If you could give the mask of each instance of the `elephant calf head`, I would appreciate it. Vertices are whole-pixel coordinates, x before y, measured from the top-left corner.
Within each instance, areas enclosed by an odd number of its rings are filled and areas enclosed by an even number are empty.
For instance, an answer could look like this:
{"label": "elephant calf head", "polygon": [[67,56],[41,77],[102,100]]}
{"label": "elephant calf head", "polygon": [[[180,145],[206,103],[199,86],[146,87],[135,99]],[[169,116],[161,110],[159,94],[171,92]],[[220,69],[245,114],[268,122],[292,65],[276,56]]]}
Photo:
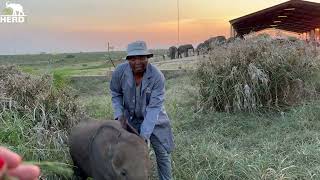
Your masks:
{"label": "elephant calf head", "polygon": [[79,125],[73,129],[70,138],[70,153],[75,166],[75,175],[80,179],[85,179],[88,177],[92,177],[96,180],[148,180],[148,176],[150,168],[150,161],[148,155],[148,150],[145,142],[141,138],[122,129],[118,121],[105,121],[103,122],[88,122]]}
{"label": "elephant calf head", "polygon": [[148,178],[148,170],[150,165],[148,161],[148,157],[147,148],[131,148],[134,147],[144,146],[144,144],[141,144],[134,141],[129,142],[128,140],[127,142],[123,142],[119,143],[117,147],[116,146],[117,151],[115,151],[112,160],[112,165],[116,175],[117,179],[134,180],[147,180]]}

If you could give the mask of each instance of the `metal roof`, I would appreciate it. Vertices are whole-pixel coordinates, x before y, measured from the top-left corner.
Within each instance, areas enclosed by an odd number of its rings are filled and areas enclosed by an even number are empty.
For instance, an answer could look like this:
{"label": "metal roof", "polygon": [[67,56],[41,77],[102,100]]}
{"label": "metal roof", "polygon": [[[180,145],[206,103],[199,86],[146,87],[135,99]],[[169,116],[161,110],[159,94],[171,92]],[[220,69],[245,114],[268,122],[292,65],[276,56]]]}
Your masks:
{"label": "metal roof", "polygon": [[291,0],[286,2],[285,2],[257,12],[229,21],[232,26],[239,36],[240,35],[249,34],[251,31],[255,32],[269,28],[275,28],[279,29],[298,33],[302,33],[310,31],[320,27],[320,3],[311,2],[307,1],[299,0]]}

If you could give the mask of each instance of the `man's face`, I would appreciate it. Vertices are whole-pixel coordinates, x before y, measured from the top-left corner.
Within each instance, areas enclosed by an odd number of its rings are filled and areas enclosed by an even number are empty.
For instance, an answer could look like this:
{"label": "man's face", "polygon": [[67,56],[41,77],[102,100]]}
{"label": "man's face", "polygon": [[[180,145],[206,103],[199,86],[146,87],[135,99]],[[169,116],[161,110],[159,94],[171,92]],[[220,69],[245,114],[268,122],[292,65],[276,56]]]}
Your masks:
{"label": "man's face", "polygon": [[141,55],[143,56],[129,56],[128,59],[127,59],[132,69],[134,74],[141,73],[143,73],[146,69],[148,63],[148,59],[147,56],[145,56]]}

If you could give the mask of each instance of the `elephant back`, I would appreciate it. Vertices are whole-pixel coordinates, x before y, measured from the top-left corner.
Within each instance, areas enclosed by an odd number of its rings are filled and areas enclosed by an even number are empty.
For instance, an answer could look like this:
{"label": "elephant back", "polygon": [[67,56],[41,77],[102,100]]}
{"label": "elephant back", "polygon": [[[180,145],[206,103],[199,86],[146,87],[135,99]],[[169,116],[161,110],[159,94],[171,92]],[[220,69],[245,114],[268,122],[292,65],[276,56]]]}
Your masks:
{"label": "elephant back", "polygon": [[215,36],[217,37],[212,37],[206,40],[202,43],[200,43],[197,47],[197,52],[202,54],[206,54],[216,46],[220,46],[226,43],[227,42],[227,38],[226,40],[225,36]]}

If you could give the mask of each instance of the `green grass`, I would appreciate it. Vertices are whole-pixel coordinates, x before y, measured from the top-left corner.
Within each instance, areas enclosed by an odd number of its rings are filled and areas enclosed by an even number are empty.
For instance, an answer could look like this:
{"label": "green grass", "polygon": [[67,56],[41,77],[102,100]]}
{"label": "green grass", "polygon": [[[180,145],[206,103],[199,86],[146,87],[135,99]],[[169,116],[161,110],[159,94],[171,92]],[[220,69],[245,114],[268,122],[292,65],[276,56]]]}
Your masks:
{"label": "green grass", "polygon": [[[107,70],[112,67],[114,67],[112,65],[104,62],[92,62],[90,63],[74,64],[66,65],[62,66],[53,64],[45,66],[26,66],[20,65],[20,68],[25,72],[37,75],[50,72],[53,73],[58,73],[64,76],[75,76],[96,75],[104,75]],[[120,64],[120,61],[115,62]]]}
{"label": "green grass", "polygon": [[111,97],[108,95],[99,95],[101,96],[96,96],[82,97],[80,101],[80,103],[84,104],[85,109],[88,113],[90,117],[92,117],[96,119],[109,119],[109,120],[113,119],[113,114],[111,100],[110,101]]}
{"label": "green grass", "polygon": [[[320,161],[319,142],[319,119],[314,117],[320,113],[320,105],[316,107],[308,106],[298,109],[298,112],[287,115],[283,117],[277,116],[273,117],[253,115],[234,115],[211,113],[194,118],[188,122],[182,123],[181,127],[175,131],[177,148],[174,154],[174,165],[175,177],[178,179],[280,179],[285,177],[289,179],[320,179],[320,169],[319,165]],[[303,118],[310,110],[313,117],[305,119]]]}
{"label": "green grass", "polygon": [[104,52],[78,53],[72,53],[54,54],[46,54],[24,55],[0,55],[0,65],[9,64],[15,64],[19,66],[24,72],[36,75],[40,75],[46,73],[56,73],[62,76],[75,76],[98,75],[104,75],[107,70],[113,66],[109,58],[113,60],[114,64],[116,65],[122,62],[121,58],[125,57],[125,52],[121,51],[117,51],[113,52],[108,53]]}
{"label": "green grass", "polygon": [[[243,113],[233,114],[212,112],[198,111],[196,107],[197,89],[186,76],[178,79],[171,79],[167,81],[166,109],[173,123],[176,146],[177,145],[176,149],[173,153],[173,166],[175,179],[183,180],[188,179],[208,180],[217,179],[318,179],[320,178],[320,103],[316,102],[297,107],[287,112],[276,114],[247,114]],[[111,112],[100,106],[111,108],[110,97],[106,95],[97,97],[91,96],[84,98],[82,102],[86,104],[87,110],[90,114],[97,118],[111,116]]]}
{"label": "green grass", "polygon": [[[104,75],[107,69],[113,67],[110,59],[112,59],[114,64],[116,65],[124,61],[122,60],[126,55],[126,51],[113,51],[111,52],[92,52],[70,53],[52,54],[14,55],[0,55],[0,65],[9,64],[16,64],[25,72],[38,75],[49,72],[63,71],[63,74],[67,76],[78,75]],[[155,50],[151,50],[155,56],[160,56],[166,53],[166,50],[160,49]]]}
{"label": "green grass", "polygon": [[242,113],[233,114],[201,111],[196,113],[195,100],[196,94],[192,94],[192,92],[196,93],[195,88],[184,78],[182,79],[169,81],[168,84],[175,84],[167,90],[168,96],[166,105],[170,116],[173,121],[175,140],[177,147],[173,154],[174,175],[176,179],[197,179],[201,180],[222,179],[320,179],[320,174],[320,103],[316,102],[297,107],[285,113],[273,114],[248,114]]}
{"label": "green grass", "polygon": [[[26,65],[31,66],[47,66],[49,62],[53,64],[61,66],[79,64],[83,63],[98,62],[106,62],[109,57],[114,60],[118,60],[124,57],[126,53],[123,51],[115,51],[110,53],[104,52],[95,52],[73,53],[51,54],[45,54],[23,55],[0,55],[0,64],[14,64],[26,66]],[[68,55],[72,55],[75,57],[71,58],[67,58]]]}
{"label": "green grass", "polygon": [[72,176],[70,172],[72,164],[63,163],[58,165],[57,166],[57,162],[70,162],[70,158],[68,152],[67,145],[62,146],[57,146],[52,137],[47,139],[47,143],[43,144],[39,141],[43,141],[37,138],[42,138],[45,131],[39,127],[33,127],[33,118],[30,116],[25,116],[21,117],[17,112],[8,110],[0,113],[0,145],[5,146],[16,152],[22,156],[24,161],[28,162],[26,163],[36,164],[40,166],[42,174],[48,177],[48,179],[58,179],[64,176],[68,177]]}

